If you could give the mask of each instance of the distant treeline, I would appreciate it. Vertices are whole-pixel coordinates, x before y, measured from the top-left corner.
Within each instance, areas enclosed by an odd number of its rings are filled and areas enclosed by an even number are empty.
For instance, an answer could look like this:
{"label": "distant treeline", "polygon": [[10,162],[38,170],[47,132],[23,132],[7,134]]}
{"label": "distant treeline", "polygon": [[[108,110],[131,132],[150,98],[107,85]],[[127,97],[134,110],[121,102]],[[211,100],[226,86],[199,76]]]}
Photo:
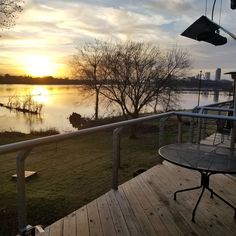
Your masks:
{"label": "distant treeline", "polygon": [[200,80],[194,77],[190,77],[188,78],[187,78],[175,80],[176,86],[177,88],[181,89],[192,90],[190,89],[197,90],[198,90],[200,83],[200,87],[202,91],[204,89],[207,90],[216,90],[229,91],[233,91],[233,82],[228,80],[221,80],[217,81],[213,80]]}
{"label": "distant treeline", "polygon": [[0,75],[0,84],[31,84],[50,85],[57,85],[76,84],[84,84],[84,82],[80,80],[72,80],[68,78],[55,78],[51,76],[41,77],[22,76],[17,76],[6,74],[4,75]]}
{"label": "distant treeline", "polygon": [[[20,76],[15,76],[7,74],[3,75],[0,75],[0,84],[29,84],[50,85],[82,85],[91,84],[91,80],[78,79],[60,78],[55,78],[51,76],[43,77]],[[233,85],[232,81],[224,80],[217,81],[211,80],[201,80],[201,89],[211,90],[215,90],[232,91],[233,87],[232,85]],[[200,80],[194,77],[187,77],[189,78],[175,79],[173,82],[177,89],[196,90],[198,90]],[[104,81],[102,82],[109,85],[109,81]]]}

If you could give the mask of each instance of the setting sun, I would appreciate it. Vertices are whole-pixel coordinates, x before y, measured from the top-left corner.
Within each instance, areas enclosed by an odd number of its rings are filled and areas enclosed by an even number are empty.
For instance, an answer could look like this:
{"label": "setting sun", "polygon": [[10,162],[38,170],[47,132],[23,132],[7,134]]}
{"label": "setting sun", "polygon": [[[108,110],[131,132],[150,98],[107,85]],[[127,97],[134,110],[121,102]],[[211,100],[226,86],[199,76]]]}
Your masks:
{"label": "setting sun", "polygon": [[55,75],[57,72],[58,67],[57,64],[52,61],[52,59],[46,56],[38,55],[29,55],[31,56],[26,56],[23,60],[23,66],[26,72],[30,74],[32,76],[46,76]]}

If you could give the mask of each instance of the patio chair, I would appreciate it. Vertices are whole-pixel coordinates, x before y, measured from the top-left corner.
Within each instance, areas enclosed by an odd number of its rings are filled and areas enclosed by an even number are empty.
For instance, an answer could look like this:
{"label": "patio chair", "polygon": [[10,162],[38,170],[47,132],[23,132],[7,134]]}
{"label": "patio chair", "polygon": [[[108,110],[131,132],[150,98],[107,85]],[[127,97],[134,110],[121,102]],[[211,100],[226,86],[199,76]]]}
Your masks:
{"label": "patio chair", "polygon": [[[228,139],[229,139],[229,137],[231,130],[232,126],[231,122],[224,120],[217,120],[216,122],[216,126],[217,126],[213,142],[213,145],[217,145],[223,143],[224,143],[225,138],[226,134]],[[216,139],[218,132],[220,135],[220,142],[218,143],[216,143]]]}

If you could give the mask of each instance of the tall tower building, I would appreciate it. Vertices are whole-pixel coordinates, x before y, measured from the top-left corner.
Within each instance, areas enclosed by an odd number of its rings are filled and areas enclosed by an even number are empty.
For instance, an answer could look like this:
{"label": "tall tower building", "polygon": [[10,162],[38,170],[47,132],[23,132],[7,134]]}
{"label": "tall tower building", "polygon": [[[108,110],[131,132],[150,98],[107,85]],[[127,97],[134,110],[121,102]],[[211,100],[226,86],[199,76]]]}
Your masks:
{"label": "tall tower building", "polygon": [[217,68],[215,74],[215,81],[219,81],[221,78],[221,68]]}

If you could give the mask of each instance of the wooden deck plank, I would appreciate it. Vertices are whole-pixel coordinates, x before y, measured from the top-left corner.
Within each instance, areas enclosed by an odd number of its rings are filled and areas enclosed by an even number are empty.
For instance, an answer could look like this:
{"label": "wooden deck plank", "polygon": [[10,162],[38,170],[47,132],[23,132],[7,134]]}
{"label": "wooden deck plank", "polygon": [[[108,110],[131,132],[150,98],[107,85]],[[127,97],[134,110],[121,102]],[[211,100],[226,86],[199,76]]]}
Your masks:
{"label": "wooden deck plank", "polygon": [[63,219],[61,219],[57,221],[51,225],[50,230],[50,236],[62,236],[63,234]]}
{"label": "wooden deck plank", "polygon": [[[176,201],[173,200],[173,195],[174,191],[182,188],[196,186],[198,181],[194,181],[197,183],[192,184],[189,181],[189,177],[186,178],[186,182],[174,173],[173,172],[171,177],[171,172],[167,170],[169,169],[160,168],[159,171],[159,178],[164,175],[167,182],[163,183],[164,182],[158,181],[161,183],[154,183],[158,185],[158,187],[160,192],[162,192],[163,196],[167,196],[169,200],[170,207],[176,207],[180,212],[185,219],[187,221],[191,222],[192,212],[199,196],[200,192],[197,190],[179,194]],[[201,235],[207,232],[207,234],[212,235],[217,235],[221,234],[222,227],[219,226],[218,221],[215,217],[210,217],[207,213],[207,209],[203,205],[203,198],[201,204],[198,209],[196,213],[196,223],[192,223],[191,225],[194,229],[197,232]],[[173,178],[175,175],[175,183],[173,183]],[[177,183],[181,183],[179,187]]]}
{"label": "wooden deck plank", "polygon": [[145,195],[136,181],[136,179],[132,179],[132,180],[127,183],[127,184],[131,190],[136,195],[140,205],[143,209],[143,210],[153,227],[156,232],[157,235],[171,235],[168,229],[163,223],[161,218],[158,211],[157,213],[155,210],[155,209],[148,200]]}
{"label": "wooden deck plank", "polygon": [[[222,134],[218,133],[213,133],[213,134],[209,136],[202,140],[201,141],[200,143],[202,144],[209,145],[215,145],[225,147],[230,147],[230,137],[227,135],[223,135],[222,137]],[[224,140],[223,142],[221,141]]]}
{"label": "wooden deck plank", "polygon": [[144,232],[144,236],[145,235],[149,236],[156,235],[156,233],[153,227],[148,218],[144,212],[138,201],[136,197],[137,197],[130,189],[127,185],[127,181],[126,183],[121,186],[121,187],[125,194],[127,199],[129,200],[129,203],[131,207],[133,210],[135,217],[137,218],[138,224],[140,224]]}
{"label": "wooden deck plank", "polygon": [[[210,187],[214,189],[215,191],[221,195],[226,199],[230,201],[232,204],[236,206],[236,197],[235,199],[236,194],[236,190],[235,185],[236,187],[236,181],[226,175],[220,174],[215,174],[217,175],[212,175],[210,178]],[[228,187],[225,187],[226,186]]]}
{"label": "wooden deck plank", "polygon": [[130,205],[128,200],[122,188],[120,187],[119,187],[118,191],[113,191],[110,193],[114,194],[115,197],[119,205],[129,230],[129,231],[131,235],[145,235],[145,230],[141,227],[143,226],[139,224],[137,219],[134,214],[134,212]]}
{"label": "wooden deck plank", "polygon": [[64,236],[76,236],[76,212],[74,212],[64,218],[64,222],[63,233]]}
{"label": "wooden deck plank", "polygon": [[36,231],[35,236],[49,236],[50,234],[50,229],[51,228],[47,227],[45,228],[43,233],[38,233],[40,232]]}
{"label": "wooden deck plank", "polygon": [[[187,198],[185,196],[181,196],[179,197],[177,202],[173,200],[173,193],[176,189],[180,189],[179,188],[175,183],[172,183],[174,179],[170,180],[168,177],[168,173],[165,169],[163,172],[163,166],[159,166],[153,169],[152,169],[148,176],[146,176],[148,182],[159,197],[159,201],[163,202],[169,209],[175,209],[179,213],[175,215],[181,214],[181,219],[188,223],[189,227],[189,228],[186,233],[189,235],[193,232],[198,235],[203,235],[207,233],[208,235],[208,231],[203,227],[201,227],[201,224],[205,225],[205,222],[197,221],[194,223],[191,222],[191,214],[194,207],[194,203],[196,202],[196,197],[191,196]],[[202,220],[204,216],[202,216],[201,219]]]}
{"label": "wooden deck plank", "polygon": [[93,201],[87,205],[88,218],[89,222],[89,232],[90,236],[99,236],[103,235],[101,223],[96,200]]}
{"label": "wooden deck plank", "polygon": [[114,224],[115,230],[117,235],[128,236],[130,235],[128,228],[124,219],[124,217],[117,201],[113,194],[112,195],[111,191],[105,194],[108,205],[111,213],[113,222]]}
{"label": "wooden deck plank", "polygon": [[[204,193],[203,197],[196,213],[196,223],[191,222],[192,211],[195,205],[199,195],[199,191],[191,191],[177,195],[177,201],[173,201],[173,194],[176,190],[197,185],[200,183],[200,175],[198,172],[176,166],[165,161],[163,165],[158,165],[150,169],[146,172],[127,182],[118,187],[118,191],[112,190],[73,213],[46,228],[47,233],[43,234],[52,236],[59,235],[96,236],[109,235],[139,235],[151,236],[159,235],[236,235],[236,221],[233,217],[233,210],[224,203],[216,198],[211,199],[208,192]],[[211,183],[214,189],[218,193],[234,204],[236,201],[236,180],[225,175],[216,175],[211,177]]]}
{"label": "wooden deck plank", "polygon": [[[162,217],[165,224],[168,228],[171,234],[174,235],[178,234],[179,235],[189,235],[188,231],[190,230],[189,222],[186,222],[185,220],[179,212],[175,208],[171,208],[167,205],[161,202],[158,195],[155,193],[151,186],[147,182],[145,177],[146,173],[140,174],[142,175],[137,176],[139,187],[142,188],[148,200],[149,200],[153,207],[157,211],[158,211],[161,216]],[[196,234],[193,230],[189,233],[192,235],[197,235],[197,232]]]}
{"label": "wooden deck plank", "polygon": [[103,232],[104,236],[116,235],[115,228],[114,224],[113,223],[111,214],[105,196],[101,196],[96,200],[97,202],[100,218]]}
{"label": "wooden deck plank", "polygon": [[76,211],[76,226],[77,236],[89,236],[89,224],[88,219],[87,208],[88,207],[84,206],[83,207]]}

